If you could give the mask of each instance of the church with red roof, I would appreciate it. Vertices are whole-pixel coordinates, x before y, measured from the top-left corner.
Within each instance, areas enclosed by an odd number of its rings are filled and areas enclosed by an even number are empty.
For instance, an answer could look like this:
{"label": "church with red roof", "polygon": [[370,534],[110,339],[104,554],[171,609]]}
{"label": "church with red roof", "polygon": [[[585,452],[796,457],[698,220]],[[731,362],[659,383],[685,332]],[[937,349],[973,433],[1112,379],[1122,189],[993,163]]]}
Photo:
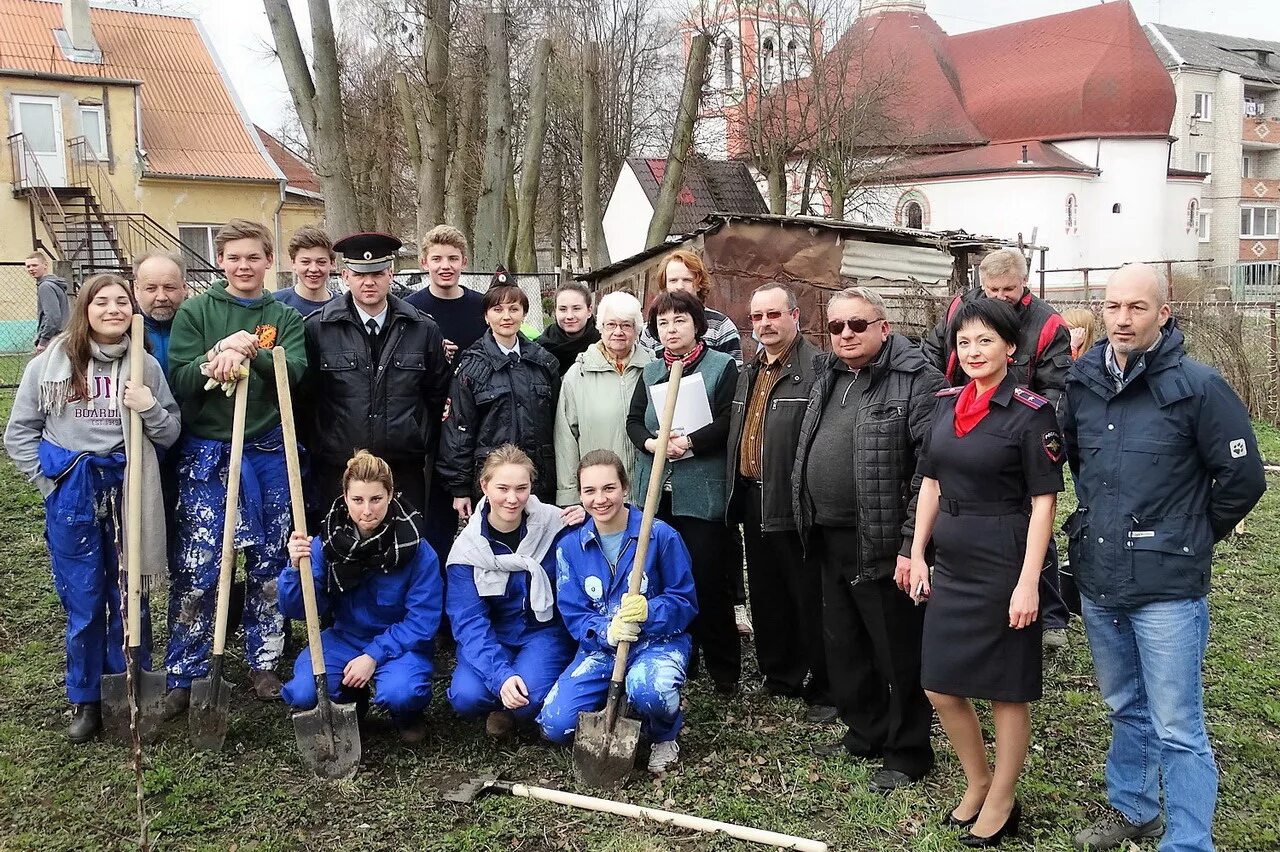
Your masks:
{"label": "church with red roof", "polygon": [[[1084,3],[1077,10],[954,35],[946,33],[928,13],[924,0],[864,0],[853,24],[820,56],[799,59],[777,48],[803,45],[787,15],[766,2],[752,10],[749,35],[732,19],[719,23],[727,31],[712,52],[711,80],[722,87],[702,121],[709,128],[708,155],[745,161],[760,180],[760,152],[768,147],[770,130],[785,135],[788,212],[799,212],[807,189],[809,210],[836,218],[926,229],[955,229],[1027,239],[1048,248],[1047,268],[1106,267],[1132,260],[1177,260],[1197,258],[1197,209],[1204,175],[1169,168],[1176,99],[1172,80],[1128,2]],[[843,210],[828,178],[833,148],[862,163],[858,186],[846,189]],[[879,117],[849,131],[851,139],[841,139],[841,114],[859,111]],[[1048,277],[1059,288],[1072,288],[1079,276],[1068,273]],[[740,97],[725,96],[736,71]],[[860,103],[851,93],[876,91]],[[758,75],[754,87],[743,75]]]}

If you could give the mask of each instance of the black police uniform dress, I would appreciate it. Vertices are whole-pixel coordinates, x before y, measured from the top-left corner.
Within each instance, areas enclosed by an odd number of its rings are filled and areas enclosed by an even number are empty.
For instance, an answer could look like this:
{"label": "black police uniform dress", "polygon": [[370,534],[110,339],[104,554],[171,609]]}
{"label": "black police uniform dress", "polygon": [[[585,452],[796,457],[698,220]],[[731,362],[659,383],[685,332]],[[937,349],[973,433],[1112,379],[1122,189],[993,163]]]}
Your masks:
{"label": "black police uniform dress", "polygon": [[921,678],[924,689],[950,695],[1009,702],[1037,701],[1042,694],[1041,631],[1039,620],[1021,631],[1009,627],[1008,605],[1022,570],[1029,526],[1030,497],[1062,491],[1064,447],[1051,403],[1017,384],[1012,374],[994,392],[987,415],[963,437],[957,438],[954,427],[955,407],[962,388],[942,389],[933,423],[917,472],[940,482],[940,511],[933,532],[935,559],[931,593],[924,619]]}

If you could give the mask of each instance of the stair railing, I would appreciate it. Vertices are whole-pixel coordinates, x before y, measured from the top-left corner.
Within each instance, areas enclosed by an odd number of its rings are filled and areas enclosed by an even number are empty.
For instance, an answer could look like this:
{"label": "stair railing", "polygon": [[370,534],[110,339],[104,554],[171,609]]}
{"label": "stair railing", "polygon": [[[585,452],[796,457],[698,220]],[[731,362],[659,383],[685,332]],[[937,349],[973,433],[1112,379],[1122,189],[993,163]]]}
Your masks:
{"label": "stair railing", "polygon": [[[24,134],[20,132],[8,136],[12,174],[11,185],[15,194],[27,194],[32,200],[32,242],[44,248],[55,259],[64,259],[67,253],[58,236],[58,226],[66,222],[66,215],[43,170],[35,153],[26,142]],[[38,217],[56,250],[52,252],[37,233],[34,217]]]}

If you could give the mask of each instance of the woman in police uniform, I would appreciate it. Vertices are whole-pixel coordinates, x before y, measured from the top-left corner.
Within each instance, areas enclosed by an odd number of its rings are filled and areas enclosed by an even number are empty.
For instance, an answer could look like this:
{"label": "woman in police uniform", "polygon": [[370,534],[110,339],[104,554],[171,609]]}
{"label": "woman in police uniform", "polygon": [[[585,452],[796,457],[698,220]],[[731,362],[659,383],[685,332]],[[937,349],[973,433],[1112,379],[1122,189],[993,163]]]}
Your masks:
{"label": "woman in police uniform", "polygon": [[[922,683],[964,768],[968,787],[961,802],[943,817],[943,823],[970,829],[960,840],[969,847],[989,847],[1016,833],[1021,813],[1014,792],[1031,738],[1029,702],[1041,698],[1041,644],[1038,624],[1038,581],[1052,529],[1057,493],[1062,490],[1063,445],[1051,403],[1019,385],[1007,369],[1018,339],[1018,321],[1011,307],[995,299],[980,299],[962,304],[950,326],[951,344],[970,382],[963,387],[940,390],[938,408],[918,468],[922,476],[907,592],[920,601],[928,599],[922,650]],[[994,773],[988,766],[982,734],[971,699],[991,700],[996,730]],[[926,550],[932,538],[936,558],[932,579],[926,563]]]}

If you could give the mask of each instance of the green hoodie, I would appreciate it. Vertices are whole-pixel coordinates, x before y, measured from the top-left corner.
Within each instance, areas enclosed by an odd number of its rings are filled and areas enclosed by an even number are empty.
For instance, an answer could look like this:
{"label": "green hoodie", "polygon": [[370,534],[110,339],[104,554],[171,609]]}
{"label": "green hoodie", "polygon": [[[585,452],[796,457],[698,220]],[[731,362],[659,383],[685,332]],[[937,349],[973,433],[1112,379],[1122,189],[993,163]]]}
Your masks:
{"label": "green hoodie", "polygon": [[217,281],[204,293],[183,302],[173,321],[169,352],[169,381],[174,395],[181,404],[183,430],[203,439],[230,441],[234,398],[225,397],[220,388],[204,391],[207,378],[199,371],[207,352],[216,342],[241,329],[257,334],[264,346],[251,361],[245,435],[249,441],[268,432],[280,423],[271,345],[286,347],[290,387],[296,387],[307,367],[303,321],[297,311],[277,301],[269,291],[245,306],[228,293],[226,281]]}

